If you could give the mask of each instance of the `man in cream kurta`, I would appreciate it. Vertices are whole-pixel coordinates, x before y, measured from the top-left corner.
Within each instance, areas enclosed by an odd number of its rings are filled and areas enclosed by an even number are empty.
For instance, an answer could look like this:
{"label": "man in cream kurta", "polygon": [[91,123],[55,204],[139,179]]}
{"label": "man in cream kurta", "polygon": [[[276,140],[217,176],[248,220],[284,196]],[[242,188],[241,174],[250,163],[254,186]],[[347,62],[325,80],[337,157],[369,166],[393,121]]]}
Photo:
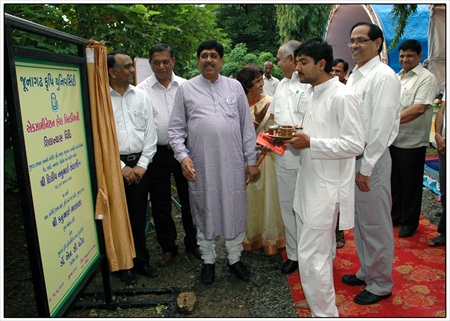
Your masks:
{"label": "man in cream kurta", "polygon": [[297,131],[292,139],[287,142],[297,149],[301,149],[300,158],[300,166],[295,190],[294,209],[297,216],[297,234],[299,271],[302,285],[308,305],[314,317],[338,317],[333,279],[333,263],[336,253],[335,231],[338,212],[340,211],[340,229],[348,229],[354,226],[355,157],[364,151],[364,132],[356,95],[343,84],[329,75],[332,67],[333,57],[332,47],[321,39],[315,38],[303,42],[295,52],[297,64],[296,68],[301,82],[313,85],[313,94],[306,108],[302,131]]}
{"label": "man in cream kurta", "polygon": [[[295,71],[294,51],[300,44],[300,42],[292,40],[280,46],[277,54],[278,64],[283,73],[284,77],[279,84],[268,111],[271,115],[269,122],[275,123],[281,125],[289,125],[294,126],[302,123],[303,115],[310,92],[311,86],[308,84],[301,84]],[[296,150],[289,144],[283,156],[276,155],[276,171],[280,208],[285,229],[287,260],[282,264],[281,271],[284,274],[290,274],[297,270],[298,266],[297,249],[297,242],[295,217],[293,209],[294,188],[299,166],[299,150]]]}

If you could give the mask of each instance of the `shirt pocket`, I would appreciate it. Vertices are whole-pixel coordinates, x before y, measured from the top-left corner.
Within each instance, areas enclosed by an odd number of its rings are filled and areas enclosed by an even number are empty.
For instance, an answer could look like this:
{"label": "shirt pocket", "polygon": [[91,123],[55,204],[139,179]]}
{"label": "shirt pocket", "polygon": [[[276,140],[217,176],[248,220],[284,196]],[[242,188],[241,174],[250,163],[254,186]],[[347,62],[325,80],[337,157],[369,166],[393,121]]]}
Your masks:
{"label": "shirt pocket", "polygon": [[415,96],[415,91],[412,91],[407,89],[403,87],[401,91],[401,104],[402,110],[414,104]]}
{"label": "shirt pocket", "polygon": [[219,105],[224,116],[234,118],[236,118],[238,109],[237,106],[237,101],[236,97],[232,95],[227,97],[223,100],[219,102]]}
{"label": "shirt pocket", "polygon": [[146,127],[149,114],[149,111],[145,109],[141,109],[143,110],[136,110],[133,112],[132,119],[136,130],[141,130],[141,131],[145,130]]}

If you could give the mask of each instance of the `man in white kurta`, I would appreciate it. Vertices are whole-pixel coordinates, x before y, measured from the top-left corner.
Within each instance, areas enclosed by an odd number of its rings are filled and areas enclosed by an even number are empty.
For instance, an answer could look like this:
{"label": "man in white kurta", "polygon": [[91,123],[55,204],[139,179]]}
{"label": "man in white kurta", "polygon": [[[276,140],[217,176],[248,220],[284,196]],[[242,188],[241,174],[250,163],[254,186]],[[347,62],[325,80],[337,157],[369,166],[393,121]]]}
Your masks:
{"label": "man in white kurta", "polygon": [[332,47],[317,37],[306,41],[295,51],[298,74],[301,82],[310,83],[313,87],[313,94],[306,108],[302,131],[298,131],[288,143],[300,150],[300,164],[295,191],[294,208],[297,218],[297,233],[299,268],[302,287],[309,307],[314,317],[338,317],[333,278],[333,262],[336,252],[335,232],[338,211],[340,211],[340,229],[351,229],[354,225],[355,157],[363,152],[364,144],[364,133],[356,96],[343,84],[329,75],[332,67],[333,57]]}
{"label": "man in white kurta", "polygon": [[[295,67],[294,50],[301,44],[298,41],[292,40],[280,46],[277,55],[278,61],[278,65],[282,71],[284,77],[278,86],[268,111],[271,114],[270,121],[280,125],[288,125],[295,126],[301,124],[304,112],[311,90],[311,85],[300,83]],[[280,208],[285,229],[287,259],[281,267],[282,274],[289,274],[295,272],[298,268],[296,225],[293,209],[294,189],[298,172],[300,151],[295,149],[289,144],[283,156],[276,155],[276,174]]]}
{"label": "man in white kurta", "polygon": [[197,238],[204,262],[201,274],[201,281],[206,284],[213,283],[216,255],[214,244],[215,236],[224,236],[229,267],[240,279],[246,281],[250,280],[250,273],[240,260],[246,225],[246,183],[257,180],[260,174],[256,162],[259,154],[256,148],[256,137],[252,118],[244,90],[238,81],[219,74],[223,61],[223,46],[215,40],[202,42],[197,51],[198,61],[201,74],[181,84],[176,95],[168,128],[169,142],[174,152],[174,157],[181,163],[183,173],[188,180],[192,214],[197,231]]}

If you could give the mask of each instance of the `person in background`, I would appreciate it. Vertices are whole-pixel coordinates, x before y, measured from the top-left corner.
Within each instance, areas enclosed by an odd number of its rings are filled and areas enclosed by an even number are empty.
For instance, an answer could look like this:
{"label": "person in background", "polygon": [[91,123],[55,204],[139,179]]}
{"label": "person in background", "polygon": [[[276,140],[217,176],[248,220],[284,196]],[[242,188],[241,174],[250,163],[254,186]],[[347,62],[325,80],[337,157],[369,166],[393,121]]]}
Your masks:
{"label": "person in background", "polygon": [[333,61],[333,67],[331,73],[332,76],[335,77],[337,76],[340,82],[344,84],[346,84],[347,80],[346,78],[348,71],[349,66],[347,61],[343,60],[343,59],[338,58]]}
{"label": "person in background", "polygon": [[[281,45],[277,51],[278,66],[282,71],[284,77],[280,82],[269,108],[270,117],[268,125],[272,124],[297,126],[302,123],[305,107],[311,92],[311,85],[301,83],[295,70],[294,50],[300,45],[300,42],[292,40]],[[300,151],[295,149],[291,145],[287,145],[287,148],[283,156],[276,155],[276,171],[278,191],[281,211],[285,230],[286,242],[286,250],[287,258],[281,266],[281,271],[284,275],[294,273],[298,268],[297,237],[297,231],[295,218],[295,214],[293,210],[294,188],[298,171],[300,165],[299,158]]]}
{"label": "person in background", "polygon": [[[333,60],[333,65],[331,73],[331,76],[336,77],[338,77],[338,79],[341,83],[346,84],[347,80],[346,78],[345,78],[348,72],[348,68],[349,68],[348,64],[345,60],[338,58],[337,58]],[[336,248],[341,248],[345,246],[345,235],[343,230],[339,230],[339,213],[338,215],[338,222],[336,226]]]}
{"label": "person in background", "polygon": [[391,188],[392,192],[392,220],[394,226],[398,225],[402,226],[399,232],[399,237],[411,237],[419,225],[422,201],[423,179],[426,151],[429,144],[430,131],[433,112],[433,104],[435,97],[439,91],[437,79],[433,74],[421,65],[422,51],[420,43],[416,40],[405,40],[399,46],[399,61],[402,69],[397,75],[401,84],[401,98],[400,129],[397,137],[389,148],[392,159]]}
{"label": "person in background", "polygon": [[275,93],[277,87],[280,81],[280,80],[272,76],[273,68],[273,63],[270,61],[266,61],[264,64],[264,72],[263,79],[264,83],[263,90],[263,94],[267,96],[273,97]]}
{"label": "person in background", "polygon": [[[246,236],[243,243],[244,250],[250,252],[258,250],[262,248],[266,256],[270,256],[278,254],[278,248],[285,248],[285,237],[283,221],[281,216],[276,179],[275,168],[275,154],[271,153],[263,152],[258,160],[261,176],[257,182],[247,184],[247,213]],[[237,74],[236,78],[241,84],[246,94],[252,116],[255,129],[257,135],[268,129],[268,122],[270,115],[267,111],[272,100],[272,97],[263,95],[262,91],[263,83],[263,71],[258,65],[251,64],[243,67]]]}
{"label": "person in background", "polygon": [[437,228],[438,236],[427,241],[427,245],[433,247],[446,245],[446,120],[446,114],[445,110],[446,106],[445,97],[445,92],[442,98],[442,103],[441,107],[438,112],[435,119],[435,140],[437,145],[439,173],[440,188],[441,198],[441,202],[443,210],[443,213],[441,217]]}
{"label": "person in background", "polygon": [[366,285],[365,289],[354,298],[354,302],[361,305],[367,305],[374,304],[391,296],[394,283],[392,277],[392,268],[394,257],[394,248],[393,229],[391,215],[392,202],[390,180],[392,163],[388,148],[397,136],[399,128],[400,112],[400,83],[394,71],[380,60],[384,37],[380,28],[374,24],[365,22],[358,22],[351,28],[349,46],[350,53],[356,64],[346,84],[359,97],[360,111],[362,115],[366,145],[363,154],[357,157],[356,164],[356,209],[354,234],[356,246],[360,263],[360,267],[356,274],[345,274],[342,278],[343,283],[352,286]]}
{"label": "person in background", "polygon": [[[128,211],[136,253],[134,260],[134,270],[148,277],[158,276],[158,272],[149,262],[150,255],[146,247],[146,237],[145,232],[148,189],[148,166],[151,162],[156,151],[157,135],[151,102],[146,93],[132,85],[135,72],[131,58],[124,51],[114,51],[108,54],[107,59],[111,99],[112,103],[115,122],[127,203]],[[137,280],[133,269],[119,271],[120,279],[129,285],[137,284]]]}
{"label": "person in background", "polygon": [[181,164],[183,173],[188,181],[192,213],[197,232],[197,240],[202,252],[203,265],[201,272],[201,281],[205,284],[212,284],[215,279],[215,265],[216,259],[215,240],[218,235],[224,237],[227,253],[227,263],[231,271],[240,279],[246,281],[250,280],[251,274],[241,260],[246,222],[246,184],[258,180],[260,173],[256,162],[259,154],[256,144],[255,131],[246,95],[240,83],[233,79],[220,75],[223,60],[224,46],[215,40],[208,40],[201,43],[197,50],[198,64],[201,74],[181,84],[176,95],[168,129],[169,141],[175,157]]}
{"label": "person in background", "polygon": [[149,172],[149,189],[156,234],[157,239],[163,253],[159,262],[159,266],[168,266],[179,253],[176,243],[177,233],[175,224],[172,215],[172,174],[176,185],[177,194],[180,201],[182,222],[185,233],[184,242],[186,252],[193,254],[196,258],[201,259],[201,253],[197,244],[196,233],[191,214],[187,181],[182,172],[180,163],[175,158],[169,144],[167,130],[176,92],[185,79],[176,76],[173,71],[176,61],[173,51],[167,44],[157,44],[151,48],[149,61],[153,74],[136,86],[145,91],[149,96],[152,102],[157,134],[157,150],[148,168]]}

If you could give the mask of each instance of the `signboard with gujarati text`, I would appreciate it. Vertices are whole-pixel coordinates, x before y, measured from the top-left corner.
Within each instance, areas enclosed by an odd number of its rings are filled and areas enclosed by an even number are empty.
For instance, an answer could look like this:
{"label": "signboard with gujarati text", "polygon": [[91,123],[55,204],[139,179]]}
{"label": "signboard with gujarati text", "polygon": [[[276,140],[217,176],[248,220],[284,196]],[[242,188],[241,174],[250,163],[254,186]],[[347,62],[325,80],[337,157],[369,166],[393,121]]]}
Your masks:
{"label": "signboard with gujarati text", "polygon": [[99,244],[94,216],[94,203],[92,191],[83,109],[80,73],[79,65],[60,63],[53,63],[17,57],[15,62],[26,157],[41,257],[50,316],[55,316],[88,271],[100,257]]}

